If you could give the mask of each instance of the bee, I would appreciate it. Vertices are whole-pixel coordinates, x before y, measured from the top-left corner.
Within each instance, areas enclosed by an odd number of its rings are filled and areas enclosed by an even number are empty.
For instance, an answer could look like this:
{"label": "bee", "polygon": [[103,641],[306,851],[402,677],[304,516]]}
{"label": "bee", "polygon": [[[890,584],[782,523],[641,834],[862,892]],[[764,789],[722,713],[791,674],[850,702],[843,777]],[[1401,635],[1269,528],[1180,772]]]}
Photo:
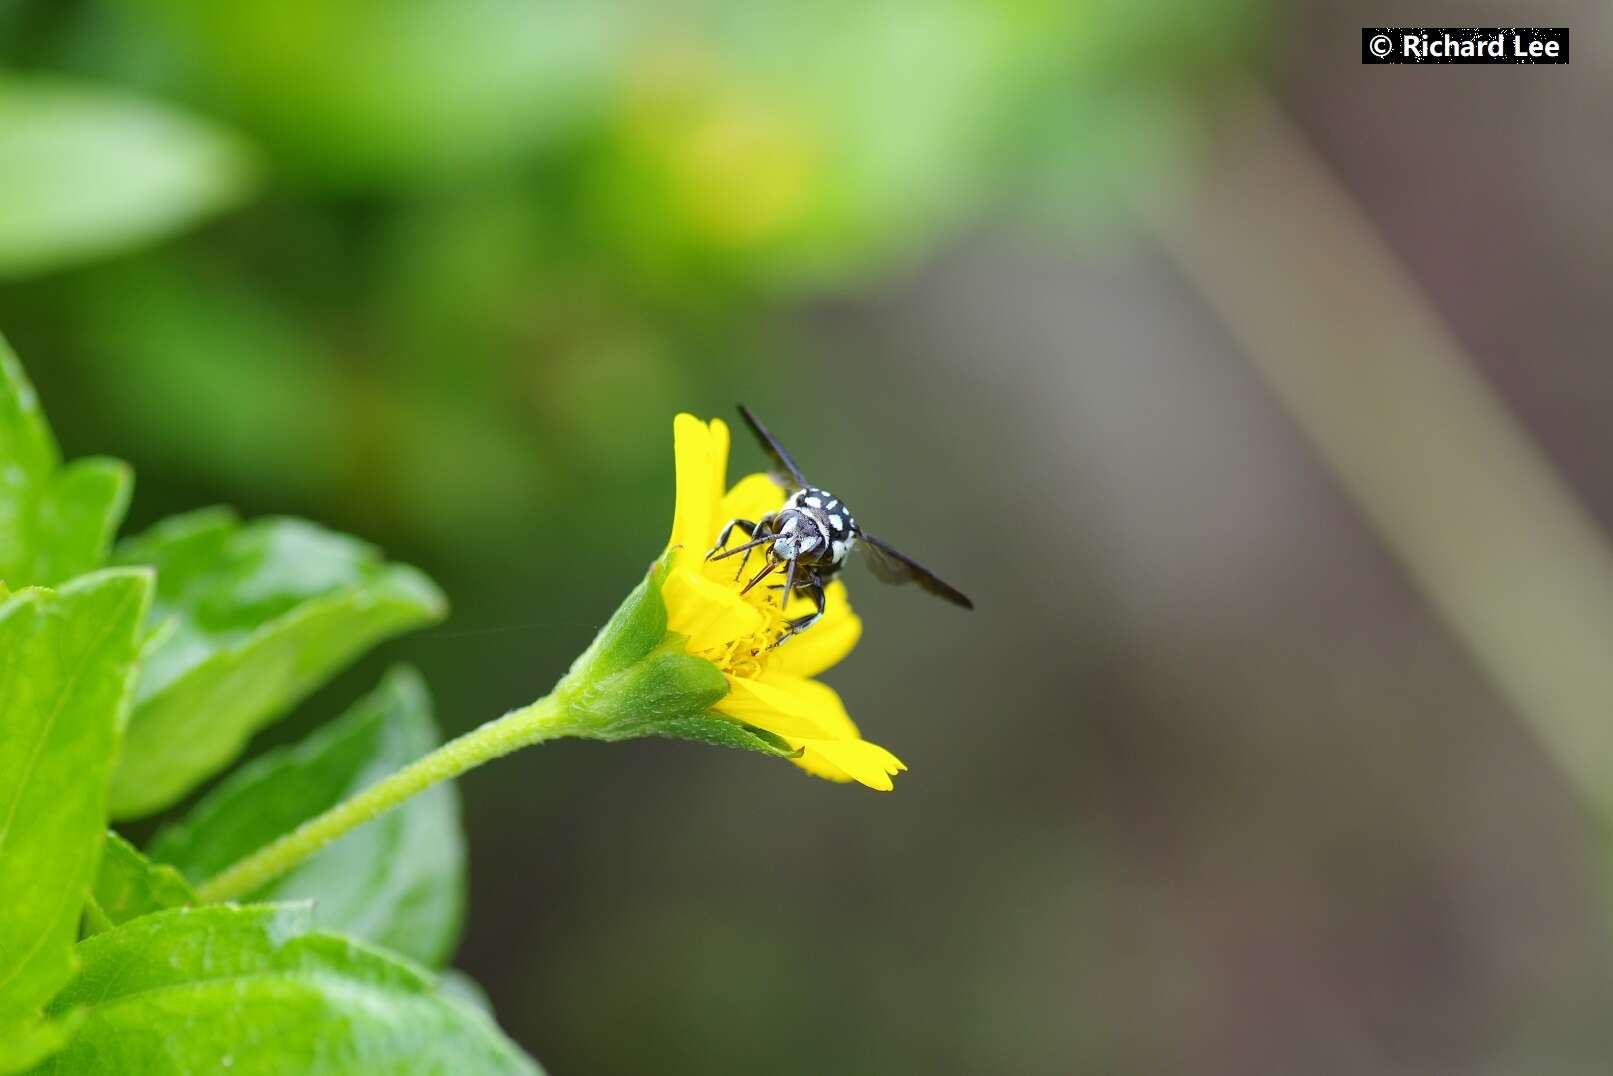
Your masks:
{"label": "bee", "polygon": [[[923,590],[966,609],[974,609],[970,599],[920,564],[860,527],[848,508],[837,496],[808,482],[790,454],[743,403],[737,409],[777,468],[771,477],[790,494],[782,508],[755,521],[736,519],[727,522],[706,560],[720,560],[743,554],[735,579],[742,577],[752,553],[761,548],[768,563],[741,589],[744,594],[776,570],[784,570],[781,604],[786,604],[792,591],[810,598],[816,606],[812,613],[785,622],[785,632],[772,644],[773,648],[811,627],[825,612],[825,586],[842,568],[853,549],[864,550],[871,572],[883,582],[897,584],[916,582]],[[728,542],[736,529],[749,540],[729,549]]]}

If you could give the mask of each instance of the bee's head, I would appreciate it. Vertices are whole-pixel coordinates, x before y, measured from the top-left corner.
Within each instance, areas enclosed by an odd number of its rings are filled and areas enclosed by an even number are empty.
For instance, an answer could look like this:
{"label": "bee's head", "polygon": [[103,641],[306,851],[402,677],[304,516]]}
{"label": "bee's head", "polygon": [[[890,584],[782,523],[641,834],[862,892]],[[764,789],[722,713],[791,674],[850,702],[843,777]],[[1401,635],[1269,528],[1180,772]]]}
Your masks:
{"label": "bee's head", "polygon": [[777,536],[771,547],[772,554],[777,560],[784,561],[793,560],[811,553],[822,541],[821,536],[815,533],[815,529],[805,526],[798,513],[791,512],[786,514]]}

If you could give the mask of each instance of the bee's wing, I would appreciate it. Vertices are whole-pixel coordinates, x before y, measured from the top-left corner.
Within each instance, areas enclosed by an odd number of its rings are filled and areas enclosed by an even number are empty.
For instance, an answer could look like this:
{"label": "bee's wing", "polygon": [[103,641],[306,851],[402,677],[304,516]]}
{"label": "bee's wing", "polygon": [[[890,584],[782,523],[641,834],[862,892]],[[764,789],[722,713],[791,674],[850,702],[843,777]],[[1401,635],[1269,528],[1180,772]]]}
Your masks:
{"label": "bee's wing", "polygon": [[745,405],[739,404],[738,409],[742,417],[778,468],[772,476],[777,484],[788,490],[805,488],[808,484],[792,457]]}
{"label": "bee's wing", "polygon": [[966,609],[974,609],[970,599],[926,568],[879,539],[859,530],[857,546],[867,552],[866,560],[873,574],[883,582],[894,584],[916,582],[927,592]]}

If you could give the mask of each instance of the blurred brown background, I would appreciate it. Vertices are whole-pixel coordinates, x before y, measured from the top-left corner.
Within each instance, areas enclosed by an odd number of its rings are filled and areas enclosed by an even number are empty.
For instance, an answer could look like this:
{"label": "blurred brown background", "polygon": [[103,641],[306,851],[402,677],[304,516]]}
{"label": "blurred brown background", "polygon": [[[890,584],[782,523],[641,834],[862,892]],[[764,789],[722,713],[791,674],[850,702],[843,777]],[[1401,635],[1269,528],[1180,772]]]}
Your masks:
{"label": "blurred brown background", "polygon": [[[0,146],[21,85],[47,74],[181,109],[239,142],[244,181],[215,176],[217,205],[65,250],[7,245],[6,220],[46,213],[0,179],[0,323],[38,384],[69,454],[113,453],[138,469],[133,528],[201,502],[307,515],[368,538],[431,572],[456,602],[449,624],[388,646],[263,739],[285,740],[340,709],[396,659],[425,670],[445,729],[458,732],[546,690],[664,541],[672,506],[670,416],[755,406],[820,482],[976,598],[969,617],[852,576],[868,635],[831,678],[865,729],[912,768],[889,797],[820,782],[756,758],[675,743],[556,744],[487,766],[462,781],[472,845],[471,914],[459,963],[488,989],[501,1022],[554,1073],[1591,1073],[1609,1068],[1613,980],[1598,774],[1613,756],[1553,754],[1564,711],[1541,706],[1473,640],[1497,633],[1429,603],[1443,563],[1501,564],[1464,585],[1550,592],[1566,578],[1556,529],[1480,468],[1464,501],[1512,512],[1533,548],[1493,547],[1480,509],[1431,539],[1393,512],[1362,513],[1376,475],[1450,504],[1438,447],[1490,435],[1371,376],[1422,362],[1387,311],[1430,310],[1449,327],[1463,382],[1489,386],[1596,524],[1613,527],[1613,337],[1612,22],[1601,4],[1196,4],[695,5],[672,13],[520,3],[289,3],[254,9],[179,0],[11,1],[0,4]],[[1572,27],[1569,67],[1361,66],[1359,25],[1518,22]],[[1590,620],[1530,623],[1519,665],[1613,647]],[[1312,425],[1332,421],[1397,455],[1345,484]],[[1572,686],[1581,743],[1604,744],[1605,696],[1583,662],[1539,675]],[[1286,369],[1323,370],[1339,387],[1283,406]],[[1377,236],[1410,275],[1378,273],[1338,236]],[[1348,196],[1331,216],[1286,212],[1336,182]],[[1379,430],[1379,405],[1427,420]],[[736,475],[762,463],[736,438]]]}

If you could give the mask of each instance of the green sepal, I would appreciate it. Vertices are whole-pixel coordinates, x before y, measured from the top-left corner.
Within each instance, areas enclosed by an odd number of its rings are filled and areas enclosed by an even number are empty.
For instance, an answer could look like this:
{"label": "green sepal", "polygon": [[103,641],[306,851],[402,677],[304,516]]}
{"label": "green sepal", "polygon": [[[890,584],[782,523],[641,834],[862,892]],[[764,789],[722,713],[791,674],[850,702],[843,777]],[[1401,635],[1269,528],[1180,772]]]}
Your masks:
{"label": "green sepal", "polygon": [[797,757],[801,752],[776,735],[712,712],[712,706],[729,692],[728,680],[713,663],[686,653],[684,637],[667,631],[667,612],[662,592],[671,564],[670,553],[657,560],[574,665],[557,690],[581,736],[611,741],[648,736],[659,736],[759,752],[776,757]]}
{"label": "green sepal", "polygon": [[670,569],[671,557],[667,553],[653,563],[645,576],[621,604],[585,651],[576,659],[566,677],[566,681],[597,683],[629,666],[660,646],[667,636],[667,614],[662,589]]}
{"label": "green sepal", "polygon": [[599,739],[616,740],[646,736],[659,736],[760,752],[778,757],[795,757],[801,753],[775,734],[711,712],[711,707],[730,691],[726,677],[710,662],[683,652],[684,637],[669,632],[651,653],[573,700],[573,710],[585,713],[600,726]]}
{"label": "green sepal", "polygon": [[703,715],[729,691],[725,676],[711,662],[683,653],[680,640],[669,635],[668,642],[619,671],[600,680],[583,681],[565,695],[568,708],[575,717],[586,721],[596,739],[615,740],[658,734],[669,723]]}
{"label": "green sepal", "polygon": [[770,732],[720,715],[676,719],[664,722],[655,731],[655,735],[719,746],[753,751],[781,758],[799,758],[805,750],[793,748],[782,738]]}
{"label": "green sepal", "polygon": [[[197,899],[190,886],[179,872],[170,866],[154,863],[115,831],[108,831],[98,872],[92,891],[93,900],[110,925],[115,926],[147,914],[165,909],[196,905]],[[90,929],[85,933],[97,933],[99,929]]]}

